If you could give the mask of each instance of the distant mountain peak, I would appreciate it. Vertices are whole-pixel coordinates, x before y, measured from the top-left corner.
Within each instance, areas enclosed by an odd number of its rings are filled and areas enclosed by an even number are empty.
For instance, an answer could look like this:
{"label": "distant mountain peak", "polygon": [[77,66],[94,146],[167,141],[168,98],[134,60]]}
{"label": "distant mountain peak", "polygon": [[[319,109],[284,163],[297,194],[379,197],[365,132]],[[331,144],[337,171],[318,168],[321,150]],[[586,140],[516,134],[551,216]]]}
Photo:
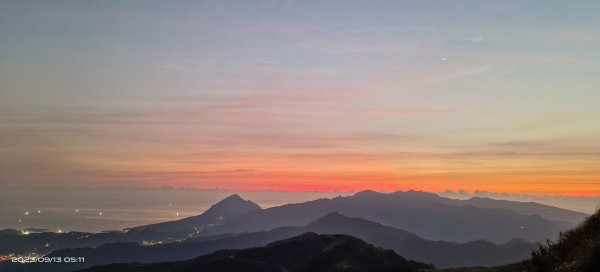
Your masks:
{"label": "distant mountain peak", "polygon": [[233,194],[225,198],[219,202],[217,203],[226,202],[232,202],[247,201],[242,198],[242,197],[237,194]]}
{"label": "distant mountain peak", "polygon": [[409,196],[428,197],[426,198],[436,199],[440,198],[437,194],[429,192],[423,191],[411,190],[407,190],[409,191],[395,191],[390,195],[401,196],[405,195],[403,196],[409,195]]}
{"label": "distant mountain peak", "polygon": [[338,212],[331,212],[321,218],[348,218],[342,214]]}
{"label": "distant mountain peak", "polygon": [[384,193],[371,190],[366,190],[358,192],[353,196],[358,197],[370,197],[385,196],[389,197],[392,196],[400,197],[405,196],[409,196],[424,197],[432,199],[440,198],[439,196],[433,193],[428,192],[424,191],[417,191],[413,190],[403,191],[399,190],[394,192],[388,193]]}
{"label": "distant mountain peak", "polygon": [[352,221],[362,220],[364,219],[354,218],[350,218],[340,213],[336,212],[332,212],[323,216],[312,222],[307,226],[311,226],[327,224],[328,225],[334,223],[342,223]]}
{"label": "distant mountain peak", "polygon": [[364,190],[359,192],[358,192],[353,196],[358,197],[365,197],[378,196],[383,194],[372,190]]}
{"label": "distant mountain peak", "polygon": [[245,200],[237,194],[233,194],[211,206],[204,214],[205,215],[213,216],[218,217],[228,217],[238,215],[246,212],[263,209],[259,205],[249,200]]}
{"label": "distant mountain peak", "polygon": [[359,236],[370,233],[384,233],[389,234],[393,233],[394,236],[402,239],[409,238],[419,238],[416,234],[399,229],[395,229],[378,223],[361,218],[349,217],[337,212],[331,212],[324,216],[319,218],[305,226],[305,229],[321,233],[344,233],[352,235]]}
{"label": "distant mountain peak", "polygon": [[245,200],[235,193],[212,205],[212,206],[202,214],[177,220],[141,226],[129,229],[129,231],[151,230],[156,231],[187,231],[199,226],[220,224],[224,221],[248,212],[262,210],[260,206],[249,200]]}

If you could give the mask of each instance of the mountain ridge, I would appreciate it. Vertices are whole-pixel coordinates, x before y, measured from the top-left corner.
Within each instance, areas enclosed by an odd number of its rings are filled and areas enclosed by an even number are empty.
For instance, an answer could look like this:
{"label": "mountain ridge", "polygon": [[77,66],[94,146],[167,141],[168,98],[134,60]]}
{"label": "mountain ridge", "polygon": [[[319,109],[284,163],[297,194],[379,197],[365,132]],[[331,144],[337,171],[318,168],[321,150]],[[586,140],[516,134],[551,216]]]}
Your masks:
{"label": "mountain ridge", "polygon": [[535,215],[522,215],[507,209],[499,209],[481,208],[468,205],[454,205],[446,204],[421,193],[396,192],[391,194],[384,194],[371,191],[363,191],[352,196],[313,200],[301,203],[283,205],[245,213],[203,233],[207,235],[244,232],[265,231],[281,226],[303,226],[330,212],[338,212],[347,216],[362,218],[415,233],[424,238],[432,240],[443,240],[459,242],[466,242],[472,240],[483,239],[498,243],[506,242],[514,238],[521,238],[531,242],[535,242],[557,237],[564,226],[557,224]]}
{"label": "mountain ridge", "polygon": [[295,237],[271,243],[265,246],[241,250],[225,250],[202,256],[191,260],[171,263],[163,263],[143,265],[135,264],[127,264],[103,266],[83,270],[80,272],[132,272],[136,271],[153,272],[163,271],[180,272],[203,271],[223,272],[238,271],[258,271],[331,272],[389,272],[395,271],[404,272],[417,272],[421,269],[429,269],[433,267],[425,264],[407,260],[392,251],[374,247],[359,239],[348,235],[321,235],[313,233],[305,233]]}
{"label": "mountain ridge", "polygon": [[222,224],[225,221],[245,213],[262,209],[259,205],[249,200],[245,200],[237,194],[232,194],[213,205],[203,213],[199,215],[188,217],[174,221],[163,222],[159,223],[140,226],[128,229],[126,230],[140,230],[144,229],[163,232],[170,231],[194,230],[197,233],[201,232],[203,229]]}
{"label": "mountain ridge", "polygon": [[[47,256],[52,257],[81,256],[86,258],[86,263],[80,264],[54,264],[50,266],[39,264],[25,267],[27,272],[54,272],[71,270],[110,263],[172,261],[190,259],[197,256],[225,249],[240,249],[261,246],[308,232],[323,234],[341,234],[353,236],[376,246],[392,250],[403,257],[427,263],[432,263],[439,267],[450,267],[480,265],[496,265],[518,261],[525,257],[535,248],[535,244],[523,243],[496,245],[488,241],[473,241],[462,244],[440,241],[431,241],[423,239],[412,233],[359,218],[350,218],[338,213],[330,213],[302,227],[281,227],[265,232],[259,232],[223,235],[214,237],[195,237],[179,243],[170,243],[152,246],[144,246],[134,243],[118,243],[108,244],[95,248],[65,249],[56,251]],[[14,268],[6,271],[22,271]]]}

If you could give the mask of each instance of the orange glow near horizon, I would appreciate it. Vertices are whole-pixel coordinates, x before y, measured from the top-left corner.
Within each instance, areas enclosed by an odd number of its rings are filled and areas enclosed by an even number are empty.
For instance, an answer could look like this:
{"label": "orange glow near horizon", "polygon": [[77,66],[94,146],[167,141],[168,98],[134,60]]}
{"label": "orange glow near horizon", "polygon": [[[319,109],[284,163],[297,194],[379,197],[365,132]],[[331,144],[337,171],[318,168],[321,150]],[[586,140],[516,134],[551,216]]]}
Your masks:
{"label": "orange glow near horizon", "polygon": [[368,150],[352,152],[302,153],[289,149],[267,149],[257,152],[243,150],[209,153],[188,153],[182,150],[159,151],[160,146],[144,146],[128,146],[126,152],[116,149],[97,150],[72,157],[52,169],[42,169],[19,174],[23,178],[35,179],[42,176],[58,185],[75,185],[97,186],[101,185],[155,187],[167,186],[206,189],[309,191],[414,190],[437,192],[447,190],[486,191],[519,194],[585,196],[600,196],[600,184],[597,180],[600,175],[591,165],[595,158],[578,158],[568,164],[561,162],[562,158],[542,157],[497,155],[456,153],[414,149],[410,152],[387,152]]}
{"label": "orange glow near horizon", "polygon": [[486,191],[519,194],[585,196],[600,196],[600,183],[596,182],[598,175],[593,169],[581,166],[591,163],[593,159],[581,159],[559,167],[562,163],[556,158],[514,158],[510,156],[472,156],[437,153],[432,150],[401,153],[364,151],[347,153],[290,153],[294,150],[282,150],[255,152],[232,151],[213,153],[188,154],[182,151],[158,152],[147,153],[151,148],[130,146],[126,152],[106,149],[71,158],[66,162],[70,171],[57,167],[51,170],[30,172],[20,176],[34,179],[42,175],[45,179],[56,180],[55,185],[84,184],[90,186],[102,185],[152,187],[168,186],[207,189],[306,191],[417,190],[436,192],[447,190]]}

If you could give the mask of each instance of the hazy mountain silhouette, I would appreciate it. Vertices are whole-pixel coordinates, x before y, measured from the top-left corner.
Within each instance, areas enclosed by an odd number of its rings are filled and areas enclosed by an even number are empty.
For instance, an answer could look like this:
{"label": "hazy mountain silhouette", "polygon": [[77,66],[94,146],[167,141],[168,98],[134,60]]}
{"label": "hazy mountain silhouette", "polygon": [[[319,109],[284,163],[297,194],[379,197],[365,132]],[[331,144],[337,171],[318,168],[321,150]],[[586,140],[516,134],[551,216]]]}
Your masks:
{"label": "hazy mountain silhouette", "polygon": [[538,215],[550,221],[563,222],[569,222],[572,228],[573,227],[584,220],[589,214],[569,210],[533,202],[525,202],[502,200],[498,200],[485,197],[475,197],[465,200],[460,200],[441,197],[435,194],[429,193],[424,193],[421,195],[430,197],[446,204],[459,205],[459,206],[470,205],[482,208],[507,209],[523,215]]}
{"label": "hazy mountain silhouette", "polygon": [[141,226],[133,229],[147,229],[155,231],[186,231],[198,235],[209,235],[223,233],[236,233],[248,231],[264,231],[283,226],[299,226],[304,225],[330,212],[339,212],[349,216],[363,218],[417,233],[423,237],[434,240],[444,240],[460,242],[483,239],[499,243],[518,238],[534,242],[556,237],[561,230],[570,228],[585,218],[585,214],[540,204],[498,200],[483,198],[473,198],[469,200],[457,200],[441,197],[432,193],[415,191],[397,192],[386,194],[370,191],[362,191],[353,196],[330,199],[322,199],[296,204],[289,204],[262,210],[259,206],[236,195],[231,196],[214,205],[201,215],[186,218],[176,221]]}
{"label": "hazy mountain silhouette", "polygon": [[328,214],[305,226],[297,228],[307,232],[314,232],[324,234],[346,234],[354,236],[360,235],[364,237],[382,236],[393,237],[397,239],[421,239],[420,237],[413,233],[380,224],[359,218],[350,218],[336,212]]}
{"label": "hazy mountain silhouette", "polygon": [[468,242],[463,244],[452,242],[426,240],[411,233],[358,218],[349,218],[336,213],[332,213],[304,227],[305,230],[320,233],[340,233],[355,236],[377,246],[394,250],[398,254],[404,257],[428,263],[432,263],[439,267],[473,266],[478,265],[486,266],[504,264],[518,261],[524,259],[537,245],[518,239],[514,239],[504,244],[497,245],[488,241],[481,240]]}
{"label": "hazy mountain silhouette", "polygon": [[[396,227],[413,231],[432,240],[445,240],[464,241],[482,239],[492,240],[497,243],[507,241],[515,237],[531,241],[542,240],[556,235],[557,229],[566,229],[571,223],[562,224],[555,222],[539,229],[539,235],[529,235],[527,231],[520,231],[521,226],[528,230],[541,223],[547,224],[547,222],[528,218],[535,223],[530,227],[517,221],[527,222],[522,216],[516,220],[511,216],[499,224],[493,223],[491,230],[496,226],[504,226],[504,231],[484,233],[491,222],[485,217],[477,217],[483,210],[468,208],[451,208],[454,213],[459,213],[463,217],[471,216],[463,221],[449,220],[457,217],[437,213],[431,214],[440,202],[445,205],[463,207],[467,206],[496,207],[513,210],[521,214],[537,213],[557,216],[552,219],[577,220],[582,214],[535,203],[525,203],[475,198],[465,201],[443,198],[431,193],[413,191],[390,194],[382,194],[370,191],[365,191],[348,198],[324,199],[272,208],[250,216],[250,221],[239,220],[225,226],[220,226],[228,221],[245,214],[260,211],[259,206],[234,194],[214,205],[201,215],[174,221],[133,228],[125,232],[91,233],[76,232],[59,234],[50,232],[42,233],[34,233],[24,236],[17,230],[4,230],[0,232],[0,254],[16,253],[23,254],[32,251],[35,247],[39,253],[44,254],[63,248],[84,247],[94,247],[111,242],[139,242],[147,240],[170,242],[199,235],[218,234],[226,235],[237,232],[264,230],[269,230],[276,227],[293,225],[302,226],[330,212],[338,211],[354,217],[362,217]],[[352,208],[360,203],[359,198],[372,198],[378,200],[358,209]],[[377,211],[385,200],[396,206],[385,207],[383,211]],[[391,197],[406,199],[395,203],[385,199]],[[271,217],[276,219],[265,222],[253,222]],[[210,235],[210,239],[214,239],[214,235]],[[474,222],[478,225],[469,224]]]}
{"label": "hazy mountain silhouette", "polygon": [[179,220],[148,225],[131,228],[136,230],[145,229],[156,231],[185,231],[194,229],[196,231],[201,232],[205,230],[224,223],[227,220],[247,212],[261,210],[261,207],[252,201],[242,199],[239,195],[234,194],[213,205],[201,215],[184,218]]}
{"label": "hazy mountain silhouette", "polygon": [[[190,259],[205,254],[224,249],[239,249],[262,246],[275,241],[289,238],[307,232],[314,232],[322,234],[344,234],[354,236],[377,246],[393,250],[400,255],[410,259],[434,264],[439,267],[451,267],[481,265],[488,266],[515,262],[526,258],[536,245],[522,241],[514,240],[506,244],[498,245],[485,241],[476,241],[463,244],[449,242],[424,240],[413,233],[408,232],[358,218],[349,218],[337,213],[331,213],[303,227],[282,227],[266,232],[261,232],[202,237],[189,239],[181,243],[173,243],[151,246],[144,246],[134,243],[117,243],[107,244],[94,249],[90,248],[65,249],[54,252],[48,256],[62,257],[73,256],[85,257],[86,262],[77,264],[40,264],[25,266],[25,271],[68,271],[102,264],[135,262],[144,263]],[[11,271],[19,271],[23,266],[14,265]]]}
{"label": "hazy mountain silhouette", "polygon": [[593,272],[600,271],[600,209],[597,212],[586,219],[582,224],[575,228],[561,234],[560,238],[555,242],[549,242],[545,245],[541,245],[531,256],[531,258],[517,263],[495,267],[486,268],[480,267],[473,267],[439,270],[445,272]]}
{"label": "hazy mountain silhouette", "polygon": [[[239,249],[264,245],[270,242],[291,237],[307,231],[334,234],[338,233],[354,235],[378,246],[394,249],[401,255],[440,266],[475,265],[491,265],[519,260],[531,250],[531,244],[519,239],[534,241],[552,237],[560,230],[559,226],[538,216],[526,216],[504,209],[479,208],[472,205],[459,205],[451,200],[428,193],[411,191],[386,194],[369,191],[363,191],[352,196],[323,199],[296,204],[290,204],[262,210],[259,206],[236,195],[231,196],[216,204],[201,215],[170,222],[132,228],[128,232],[91,234],[81,233],[58,234],[54,233],[41,233],[24,236],[16,235],[14,231],[6,231],[0,244],[0,249],[12,250],[18,249],[27,251],[36,246],[39,250],[53,250],[69,247],[95,247],[106,242],[131,241],[136,243],[122,243],[107,244],[95,249],[68,249],[55,251],[52,256],[89,256],[85,264],[69,264],[68,267],[83,268],[91,265],[115,262],[145,262],[188,259],[222,249]],[[191,232],[203,234],[184,243],[171,243],[159,246],[143,247],[137,244],[143,240],[171,242],[180,237],[188,237]],[[477,240],[463,244],[427,240],[419,238],[414,232],[438,240]],[[346,213],[353,217],[363,217],[383,223],[387,226],[357,218],[348,218],[335,213],[320,219],[315,220],[330,212]],[[510,242],[499,245],[479,240],[483,237],[498,242]],[[156,232],[150,229],[167,230],[180,230],[180,232]],[[53,264],[52,268],[62,271],[61,265]],[[48,241],[52,241],[48,248],[43,245]],[[413,232],[401,230],[397,226],[403,227]],[[273,229],[269,231],[254,231],[263,229]],[[301,227],[280,227],[294,225]]]}
{"label": "hazy mountain silhouette", "polygon": [[17,235],[21,234],[21,231],[16,230],[12,229],[4,229],[0,230],[0,235]]}
{"label": "hazy mountain silhouette", "polygon": [[432,240],[443,240],[461,242],[483,239],[498,243],[506,242],[514,238],[519,238],[531,242],[535,242],[557,237],[558,233],[565,228],[560,225],[536,215],[527,216],[505,209],[494,209],[475,207],[471,205],[455,205],[444,203],[438,199],[430,197],[428,193],[414,192],[398,192],[386,194],[369,191],[363,191],[352,196],[329,199],[322,199],[295,204],[289,204],[261,210],[250,211],[228,220],[217,226],[203,230],[202,235],[215,234],[263,231],[282,226],[302,226],[328,213],[337,212],[352,217],[357,217],[413,232],[424,238]]}
{"label": "hazy mountain silhouette", "polygon": [[143,265],[135,264],[126,264],[97,267],[85,270],[87,272],[126,272],[142,271],[146,272],[161,271],[183,272],[200,271],[226,272],[239,271],[267,271],[322,272],[350,271],[357,272],[364,271],[374,272],[383,271],[414,272],[431,267],[425,264],[407,260],[399,256],[392,251],[374,247],[361,240],[351,236],[343,235],[320,235],[313,233],[306,233],[299,236],[269,244],[264,247],[253,248],[241,250],[227,250],[218,252],[186,261]]}

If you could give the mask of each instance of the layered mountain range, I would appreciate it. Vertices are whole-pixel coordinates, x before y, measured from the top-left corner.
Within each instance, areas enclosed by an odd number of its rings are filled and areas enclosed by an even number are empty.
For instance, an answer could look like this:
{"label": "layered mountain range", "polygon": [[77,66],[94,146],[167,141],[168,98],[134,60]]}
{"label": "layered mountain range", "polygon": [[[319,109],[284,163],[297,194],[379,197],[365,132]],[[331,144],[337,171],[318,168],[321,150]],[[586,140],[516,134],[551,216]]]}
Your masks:
{"label": "layered mountain range", "polygon": [[241,250],[247,248],[260,247],[309,232],[328,235],[341,234],[355,237],[375,246],[391,250],[404,258],[434,265],[438,267],[487,266],[517,262],[526,258],[537,245],[539,241],[556,238],[560,232],[584,219],[587,215],[545,205],[478,198],[467,200],[457,200],[440,197],[430,193],[410,191],[385,194],[372,191],[364,191],[351,196],[317,200],[263,209],[258,205],[237,195],[233,195],[217,203],[201,214],[179,220],[131,228],[122,232],[93,234],[77,233],[60,234],[56,233],[42,233],[23,236],[11,231],[0,232],[0,249],[36,247],[52,238],[52,252],[45,256],[52,257],[80,256],[85,258],[85,262],[79,263],[45,264],[41,263],[25,265],[2,262],[0,266],[1,271],[69,271],[114,263],[145,263],[186,260],[221,250]]}
{"label": "layered mountain range", "polygon": [[224,250],[190,260],[171,263],[160,263],[144,265],[134,264],[120,264],[96,267],[84,271],[91,272],[110,272],[129,271],[150,272],[157,271],[184,272],[199,271],[226,272],[237,271],[286,272],[290,271],[299,272],[340,272],[344,271],[363,272],[416,272],[432,268],[432,266],[422,263],[407,260],[392,251],[374,247],[355,237],[344,235],[318,235],[314,233],[307,233],[284,240],[271,243],[265,246],[241,250]]}
{"label": "layered mountain range", "polygon": [[[488,199],[484,200],[479,199],[463,201],[444,198],[431,193],[410,191],[385,194],[372,191],[363,191],[351,196],[317,200],[262,209],[253,203],[245,201],[236,195],[231,196],[223,201],[230,205],[237,205],[244,213],[229,214],[225,211],[237,209],[224,209],[220,202],[201,215],[175,221],[138,227],[134,229],[145,229],[155,231],[182,231],[194,228],[198,234],[207,235],[253,231],[264,231],[283,226],[300,226],[305,225],[331,212],[337,212],[347,216],[361,218],[416,233],[425,239],[464,242],[483,239],[497,243],[503,243],[516,238],[531,242],[536,242],[556,238],[560,231],[574,226],[587,215],[575,212],[535,203],[519,203]],[[216,212],[216,207],[224,212]]]}

